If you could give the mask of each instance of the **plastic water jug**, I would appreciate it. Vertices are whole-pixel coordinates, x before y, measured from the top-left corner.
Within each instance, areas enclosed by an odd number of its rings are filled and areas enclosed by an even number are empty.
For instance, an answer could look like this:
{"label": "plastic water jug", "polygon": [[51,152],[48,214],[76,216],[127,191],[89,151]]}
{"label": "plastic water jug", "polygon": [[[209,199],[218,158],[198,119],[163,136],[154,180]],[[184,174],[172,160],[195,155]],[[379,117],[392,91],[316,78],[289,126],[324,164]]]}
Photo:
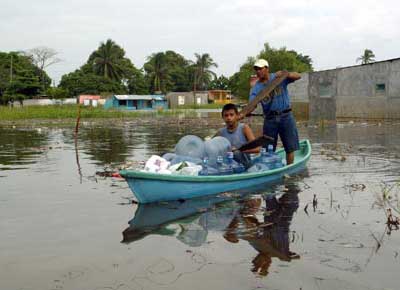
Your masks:
{"label": "plastic water jug", "polygon": [[212,175],[219,175],[219,174],[218,170],[214,168],[209,166],[208,163],[208,158],[204,156],[202,164],[202,169],[199,173],[199,175],[205,176]]}
{"label": "plastic water jug", "polygon": [[205,156],[205,145],[203,141],[200,137],[193,135],[186,135],[179,140],[175,147],[175,154],[182,156],[186,156],[199,159],[202,160]]}
{"label": "plastic water jug", "polygon": [[218,156],[217,159],[217,169],[219,173],[219,175],[228,175],[233,174],[233,168],[230,166],[224,163],[223,158],[222,156]]}
{"label": "plastic water jug", "polygon": [[204,142],[205,150],[205,154],[209,159],[209,164],[212,166],[216,166],[217,157],[220,156],[225,156],[228,151],[231,151],[231,145],[229,140],[223,137],[219,136],[218,136]]}
{"label": "plastic water jug", "polygon": [[232,168],[233,173],[237,174],[240,173],[244,172],[246,170],[244,166],[236,161],[234,160],[234,156],[233,152],[227,152],[227,159],[226,163],[228,167]]}

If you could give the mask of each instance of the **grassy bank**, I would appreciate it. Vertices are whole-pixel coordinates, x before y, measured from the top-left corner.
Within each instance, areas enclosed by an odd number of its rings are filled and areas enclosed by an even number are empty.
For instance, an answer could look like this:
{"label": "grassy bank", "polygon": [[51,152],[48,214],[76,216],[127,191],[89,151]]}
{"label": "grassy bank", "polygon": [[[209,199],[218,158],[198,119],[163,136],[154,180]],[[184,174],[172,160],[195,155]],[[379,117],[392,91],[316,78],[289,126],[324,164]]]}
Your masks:
{"label": "grassy bank", "polygon": [[[0,120],[15,120],[38,119],[73,119],[77,117],[78,111],[78,105],[53,105],[51,106],[36,106],[16,107],[12,108],[0,106]],[[161,115],[175,115],[184,113],[192,115],[193,111],[183,110],[150,111],[148,112],[142,111],[138,112],[132,111],[110,110],[105,110],[101,107],[87,107],[81,106],[81,119],[102,118],[135,118],[144,116]]]}

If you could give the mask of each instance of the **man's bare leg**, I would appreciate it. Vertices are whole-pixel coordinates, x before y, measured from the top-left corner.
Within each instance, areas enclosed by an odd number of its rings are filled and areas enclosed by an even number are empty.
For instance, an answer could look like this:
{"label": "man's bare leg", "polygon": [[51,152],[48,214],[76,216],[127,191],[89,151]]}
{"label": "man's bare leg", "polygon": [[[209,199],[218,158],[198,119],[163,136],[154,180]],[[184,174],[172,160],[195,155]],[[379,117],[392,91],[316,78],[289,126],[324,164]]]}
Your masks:
{"label": "man's bare leg", "polygon": [[287,165],[292,164],[294,162],[294,158],[295,156],[294,152],[289,152],[291,153],[286,153],[286,157]]}

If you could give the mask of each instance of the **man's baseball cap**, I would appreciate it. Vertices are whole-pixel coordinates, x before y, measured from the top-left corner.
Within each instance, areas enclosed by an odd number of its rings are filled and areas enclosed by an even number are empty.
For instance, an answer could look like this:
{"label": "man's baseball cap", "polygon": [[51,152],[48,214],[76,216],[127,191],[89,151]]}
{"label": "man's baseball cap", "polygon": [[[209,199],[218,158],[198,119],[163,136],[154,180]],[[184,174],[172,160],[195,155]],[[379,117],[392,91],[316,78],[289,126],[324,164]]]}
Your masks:
{"label": "man's baseball cap", "polygon": [[269,67],[268,61],[264,59],[259,59],[254,63],[254,67],[258,67],[261,68],[265,67]]}

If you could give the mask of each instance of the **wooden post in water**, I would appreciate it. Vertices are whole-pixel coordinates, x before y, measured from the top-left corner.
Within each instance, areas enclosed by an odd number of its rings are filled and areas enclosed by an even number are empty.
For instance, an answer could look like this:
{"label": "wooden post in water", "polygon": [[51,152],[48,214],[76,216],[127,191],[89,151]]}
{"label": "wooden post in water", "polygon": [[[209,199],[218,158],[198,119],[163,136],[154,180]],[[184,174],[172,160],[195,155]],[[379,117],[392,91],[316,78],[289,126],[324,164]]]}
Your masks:
{"label": "wooden post in water", "polygon": [[80,120],[81,114],[81,108],[80,104],[78,104],[78,108],[77,117],[75,129],[75,138],[76,138],[78,133]]}
{"label": "wooden post in water", "polygon": [[76,161],[78,169],[78,173],[80,177],[80,183],[82,183],[82,173],[80,164],[79,160],[78,143],[78,134],[80,121],[81,113],[81,107],[79,103],[78,104],[78,108],[76,124],[75,128],[74,141],[75,147]]}

